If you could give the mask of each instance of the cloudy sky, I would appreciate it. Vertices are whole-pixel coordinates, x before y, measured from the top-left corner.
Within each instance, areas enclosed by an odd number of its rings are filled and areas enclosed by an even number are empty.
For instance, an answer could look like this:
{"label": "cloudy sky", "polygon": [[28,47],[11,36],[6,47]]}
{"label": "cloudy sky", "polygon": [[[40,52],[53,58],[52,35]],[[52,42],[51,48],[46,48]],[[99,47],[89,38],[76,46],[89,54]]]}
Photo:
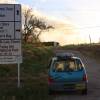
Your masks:
{"label": "cloudy sky", "polygon": [[56,25],[56,26],[55,30],[52,30],[48,32],[43,33],[41,36],[41,40],[44,41],[52,41],[54,40],[60,42],[63,46],[63,44],[82,43],[88,43],[89,41],[89,35],[91,36],[92,40],[92,42],[98,42],[100,38],[100,0],[0,0],[0,2],[4,2],[9,3],[7,2],[14,3],[19,3],[25,5],[23,6],[28,6],[32,8],[41,16],[46,16],[48,20],[49,20]]}

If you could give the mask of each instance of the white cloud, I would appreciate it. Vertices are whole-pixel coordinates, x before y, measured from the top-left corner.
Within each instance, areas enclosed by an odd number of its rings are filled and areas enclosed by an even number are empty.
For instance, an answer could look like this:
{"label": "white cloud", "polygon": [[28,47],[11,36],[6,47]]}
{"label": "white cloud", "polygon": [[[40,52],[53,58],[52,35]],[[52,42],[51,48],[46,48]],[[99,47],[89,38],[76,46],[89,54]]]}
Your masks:
{"label": "white cloud", "polygon": [[0,3],[16,3],[16,0],[0,0]]}
{"label": "white cloud", "polygon": [[[71,21],[70,21],[66,19],[60,19],[53,16],[49,16],[43,13],[42,12],[35,9],[36,10],[32,10],[32,13],[39,18],[40,18],[48,22],[49,24],[54,25],[55,28],[50,30],[50,31],[42,33],[40,37],[42,41],[56,41],[61,43],[59,44],[65,45],[63,44],[68,44],[74,42],[71,40],[74,40],[75,36],[72,35],[76,33],[74,30],[74,26]],[[27,5],[22,5],[22,12],[23,12],[28,9],[31,8]],[[23,17],[22,19],[24,19]]]}
{"label": "white cloud", "polygon": [[[41,40],[46,41],[57,41],[61,43],[62,44],[64,44],[69,43],[70,39],[72,40],[70,36],[70,34],[74,34],[76,32],[73,31],[74,27],[70,21],[66,19],[60,19],[53,16],[49,16],[36,9],[35,8],[32,12],[34,15],[40,18],[45,20],[50,24],[54,25],[55,29],[51,29],[50,31],[46,32],[44,32],[41,36]],[[6,0],[0,0],[0,3],[17,3],[16,0],[8,0],[10,1]],[[25,11],[26,10],[30,8],[30,6],[28,5],[22,4],[22,13]],[[48,0],[41,0],[41,2],[45,2]],[[22,16],[22,20],[24,21],[23,13]],[[69,39],[68,37],[69,34]],[[67,42],[66,40],[67,38]]]}
{"label": "white cloud", "polygon": [[48,0],[39,0],[42,2],[46,2]]}
{"label": "white cloud", "polygon": [[51,30],[53,29],[49,30],[49,32],[44,32],[43,35],[42,33],[40,37],[42,41],[56,41],[60,43],[61,45],[68,44],[78,43],[76,36],[77,33],[78,35],[78,31],[73,29],[75,29],[75,27],[72,22],[66,19],[62,19],[62,20],[52,16],[48,16],[44,17],[46,18],[48,22],[53,24],[55,28],[56,29]]}

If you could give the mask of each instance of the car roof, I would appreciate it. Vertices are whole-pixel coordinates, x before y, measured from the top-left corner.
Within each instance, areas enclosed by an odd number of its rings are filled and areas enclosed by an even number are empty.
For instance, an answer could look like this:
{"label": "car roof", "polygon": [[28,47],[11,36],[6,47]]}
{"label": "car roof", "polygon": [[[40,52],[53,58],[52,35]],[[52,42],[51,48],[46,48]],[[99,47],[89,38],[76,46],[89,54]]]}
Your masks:
{"label": "car roof", "polygon": [[63,52],[58,52],[60,53],[55,53],[55,56],[59,57],[62,56],[60,57],[67,56],[71,57],[75,55],[73,53]]}
{"label": "car roof", "polygon": [[80,58],[73,55],[75,54],[71,53],[65,52],[61,52],[59,53],[55,53],[54,57],[52,58],[55,60],[60,60],[73,59],[79,59],[80,61]]}

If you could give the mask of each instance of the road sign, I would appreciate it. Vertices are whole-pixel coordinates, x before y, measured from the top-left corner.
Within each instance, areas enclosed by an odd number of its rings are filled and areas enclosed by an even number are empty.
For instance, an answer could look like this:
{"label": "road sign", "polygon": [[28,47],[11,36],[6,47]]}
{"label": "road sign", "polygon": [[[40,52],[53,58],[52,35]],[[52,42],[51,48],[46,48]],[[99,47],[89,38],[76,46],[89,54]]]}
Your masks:
{"label": "road sign", "polygon": [[22,63],[21,45],[21,37],[22,39],[21,32],[21,25],[22,27],[21,22],[21,5],[19,4],[0,4],[0,64],[7,64]]}

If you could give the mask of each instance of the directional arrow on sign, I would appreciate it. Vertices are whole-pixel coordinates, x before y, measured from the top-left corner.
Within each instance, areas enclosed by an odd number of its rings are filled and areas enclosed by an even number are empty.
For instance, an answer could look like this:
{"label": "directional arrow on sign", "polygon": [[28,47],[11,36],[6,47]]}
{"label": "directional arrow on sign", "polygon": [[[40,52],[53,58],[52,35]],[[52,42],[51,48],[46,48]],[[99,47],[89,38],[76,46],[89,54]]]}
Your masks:
{"label": "directional arrow on sign", "polygon": [[20,29],[16,29],[16,32],[20,32]]}

